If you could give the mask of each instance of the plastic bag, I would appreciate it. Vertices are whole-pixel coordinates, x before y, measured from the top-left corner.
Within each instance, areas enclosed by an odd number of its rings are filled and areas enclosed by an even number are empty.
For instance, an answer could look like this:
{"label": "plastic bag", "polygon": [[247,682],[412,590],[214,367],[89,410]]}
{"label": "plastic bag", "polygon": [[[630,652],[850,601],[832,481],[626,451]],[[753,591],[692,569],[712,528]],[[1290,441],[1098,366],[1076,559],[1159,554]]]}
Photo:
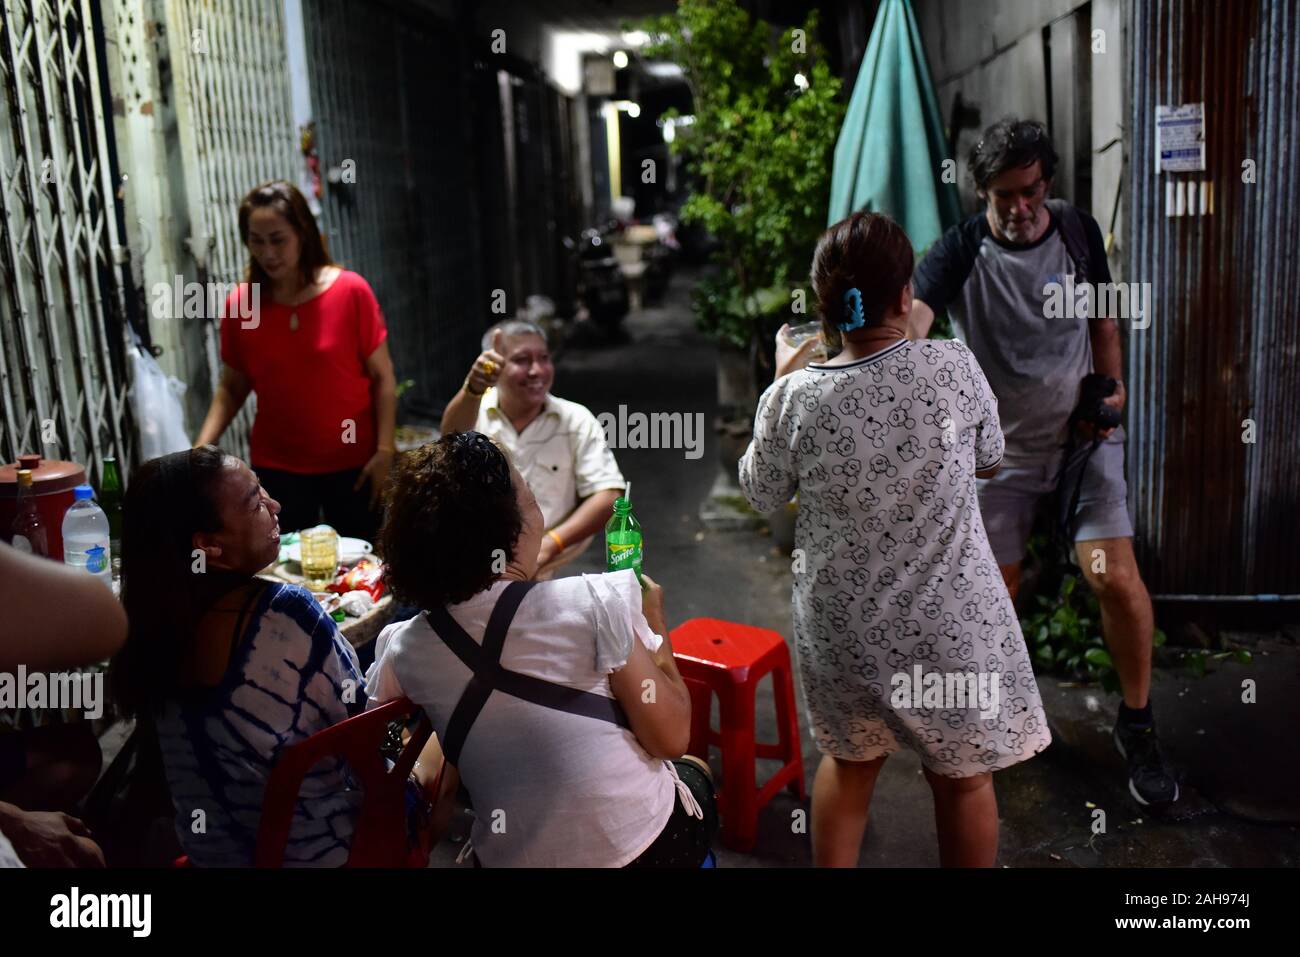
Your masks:
{"label": "plastic bag", "polygon": [[380,562],[363,559],[350,570],[326,587],[328,591],[343,594],[359,590],[363,590],[369,593],[376,603],[384,592],[383,567]]}
{"label": "plastic bag", "polygon": [[137,342],[131,350],[131,384],[129,395],[139,436],[139,455],[142,462],[170,453],[189,449],[192,445],[185,428],[182,399],[187,387],[183,382],[166,374],[153,357]]}

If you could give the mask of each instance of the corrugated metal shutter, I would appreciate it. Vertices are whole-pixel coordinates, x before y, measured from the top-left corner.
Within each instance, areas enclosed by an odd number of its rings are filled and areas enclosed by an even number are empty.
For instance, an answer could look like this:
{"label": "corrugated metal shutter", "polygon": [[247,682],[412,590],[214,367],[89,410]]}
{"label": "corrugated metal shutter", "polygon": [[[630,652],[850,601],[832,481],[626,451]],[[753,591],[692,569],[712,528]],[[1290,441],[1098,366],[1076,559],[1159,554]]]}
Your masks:
{"label": "corrugated metal shutter", "polygon": [[566,230],[574,231],[573,202],[569,187],[572,161],[568,120],[568,100],[539,77],[531,77],[514,81],[515,132],[520,204],[519,219],[519,243],[525,268],[523,288],[518,291],[520,295],[542,294],[558,301],[565,299],[562,237]]}
{"label": "corrugated metal shutter", "polygon": [[492,289],[500,288],[506,291],[509,303],[514,303],[522,284],[516,280],[517,261],[513,229],[515,186],[510,174],[513,168],[506,146],[510,114],[503,111],[503,102],[509,104],[510,77],[505,71],[479,69],[468,78],[470,103],[475,122],[474,136],[471,146],[481,181],[494,186],[479,190],[477,200],[481,246],[482,285],[479,291],[482,297],[490,296]]}
{"label": "corrugated metal shutter", "polygon": [[0,72],[6,95],[0,106],[0,413],[0,456],[11,462],[23,451],[82,462],[97,482],[103,456],[130,461],[133,435],[125,396],[124,301],[116,260],[121,234],[110,179],[110,150],[90,2],[5,2],[0,27]]}
{"label": "corrugated metal shutter", "polygon": [[491,318],[480,269],[476,155],[470,92],[474,71],[462,42],[449,28],[425,18],[408,18],[383,5],[335,0],[303,0],[312,102],[323,169],[349,170],[356,181],[329,184],[324,201],[329,250],[337,261],[361,274],[372,286],[386,317],[398,380],[415,380],[403,400],[407,410],[430,415],[454,393],[478,348],[479,335]]}
{"label": "corrugated metal shutter", "polygon": [[[1128,334],[1130,488],[1144,573],[1154,594],[1215,596],[1300,593],[1300,550],[1296,546],[1296,517],[1300,512],[1300,378],[1294,374],[1300,351],[1300,258],[1300,108],[1296,88],[1300,41],[1296,3],[1283,0],[1241,3],[1207,0],[1157,0],[1131,4],[1132,100],[1127,280],[1153,283],[1151,326]],[[1203,173],[1154,173],[1156,105],[1205,103],[1207,170]],[[1212,185],[1212,214],[1170,216],[1169,183],[1186,198],[1193,184],[1198,214],[1205,181]],[[1243,441],[1252,419],[1255,442]]]}

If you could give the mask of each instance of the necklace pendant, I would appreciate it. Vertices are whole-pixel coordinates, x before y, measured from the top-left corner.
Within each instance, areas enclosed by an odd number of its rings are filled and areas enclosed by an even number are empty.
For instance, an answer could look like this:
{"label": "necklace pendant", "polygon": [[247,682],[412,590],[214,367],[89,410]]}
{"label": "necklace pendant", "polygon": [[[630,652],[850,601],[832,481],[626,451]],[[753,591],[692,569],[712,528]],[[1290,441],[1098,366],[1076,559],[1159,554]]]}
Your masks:
{"label": "necklace pendant", "polygon": [[299,321],[296,311],[290,315],[289,326],[290,331],[296,332],[299,328]]}

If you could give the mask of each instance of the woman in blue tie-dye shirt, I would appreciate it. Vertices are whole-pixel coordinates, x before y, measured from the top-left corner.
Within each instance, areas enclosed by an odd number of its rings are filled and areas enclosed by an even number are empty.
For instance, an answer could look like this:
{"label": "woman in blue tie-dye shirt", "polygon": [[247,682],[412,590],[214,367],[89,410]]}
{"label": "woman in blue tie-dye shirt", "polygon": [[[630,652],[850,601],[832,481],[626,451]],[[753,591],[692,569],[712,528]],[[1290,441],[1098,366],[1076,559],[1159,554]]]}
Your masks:
{"label": "woman in blue tie-dye shirt", "polygon": [[[123,710],[154,721],[175,809],[177,835],[192,863],[201,866],[251,866],[266,782],[281,750],[364,709],[365,698],[356,654],[309,592],[298,586],[261,581],[255,574],[277,558],[279,544],[278,503],[267,495],[255,475],[243,462],[210,445],[148,461],[133,475],[124,504],[123,593],[131,633],[114,666],[114,687]],[[286,866],[339,866],[347,861],[355,815],[361,796],[341,762],[329,759],[309,771],[299,794],[285,857]]]}

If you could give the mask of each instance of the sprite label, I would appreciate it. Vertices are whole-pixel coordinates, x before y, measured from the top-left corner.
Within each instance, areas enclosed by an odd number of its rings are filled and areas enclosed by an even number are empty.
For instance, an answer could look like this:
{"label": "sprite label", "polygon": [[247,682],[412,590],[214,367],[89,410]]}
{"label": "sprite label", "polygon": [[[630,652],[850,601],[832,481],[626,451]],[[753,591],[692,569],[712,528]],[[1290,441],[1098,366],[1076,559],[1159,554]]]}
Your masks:
{"label": "sprite label", "polygon": [[625,498],[620,498],[615,502],[613,514],[606,526],[605,533],[607,565],[607,571],[612,572],[632,568],[639,579],[641,575],[643,552],[643,537],[640,524],[631,512],[630,506]]}
{"label": "sprite label", "polygon": [[630,568],[634,569],[639,575],[642,561],[642,543],[638,534],[635,541],[626,543],[618,543],[607,540],[607,570],[614,571]]}

